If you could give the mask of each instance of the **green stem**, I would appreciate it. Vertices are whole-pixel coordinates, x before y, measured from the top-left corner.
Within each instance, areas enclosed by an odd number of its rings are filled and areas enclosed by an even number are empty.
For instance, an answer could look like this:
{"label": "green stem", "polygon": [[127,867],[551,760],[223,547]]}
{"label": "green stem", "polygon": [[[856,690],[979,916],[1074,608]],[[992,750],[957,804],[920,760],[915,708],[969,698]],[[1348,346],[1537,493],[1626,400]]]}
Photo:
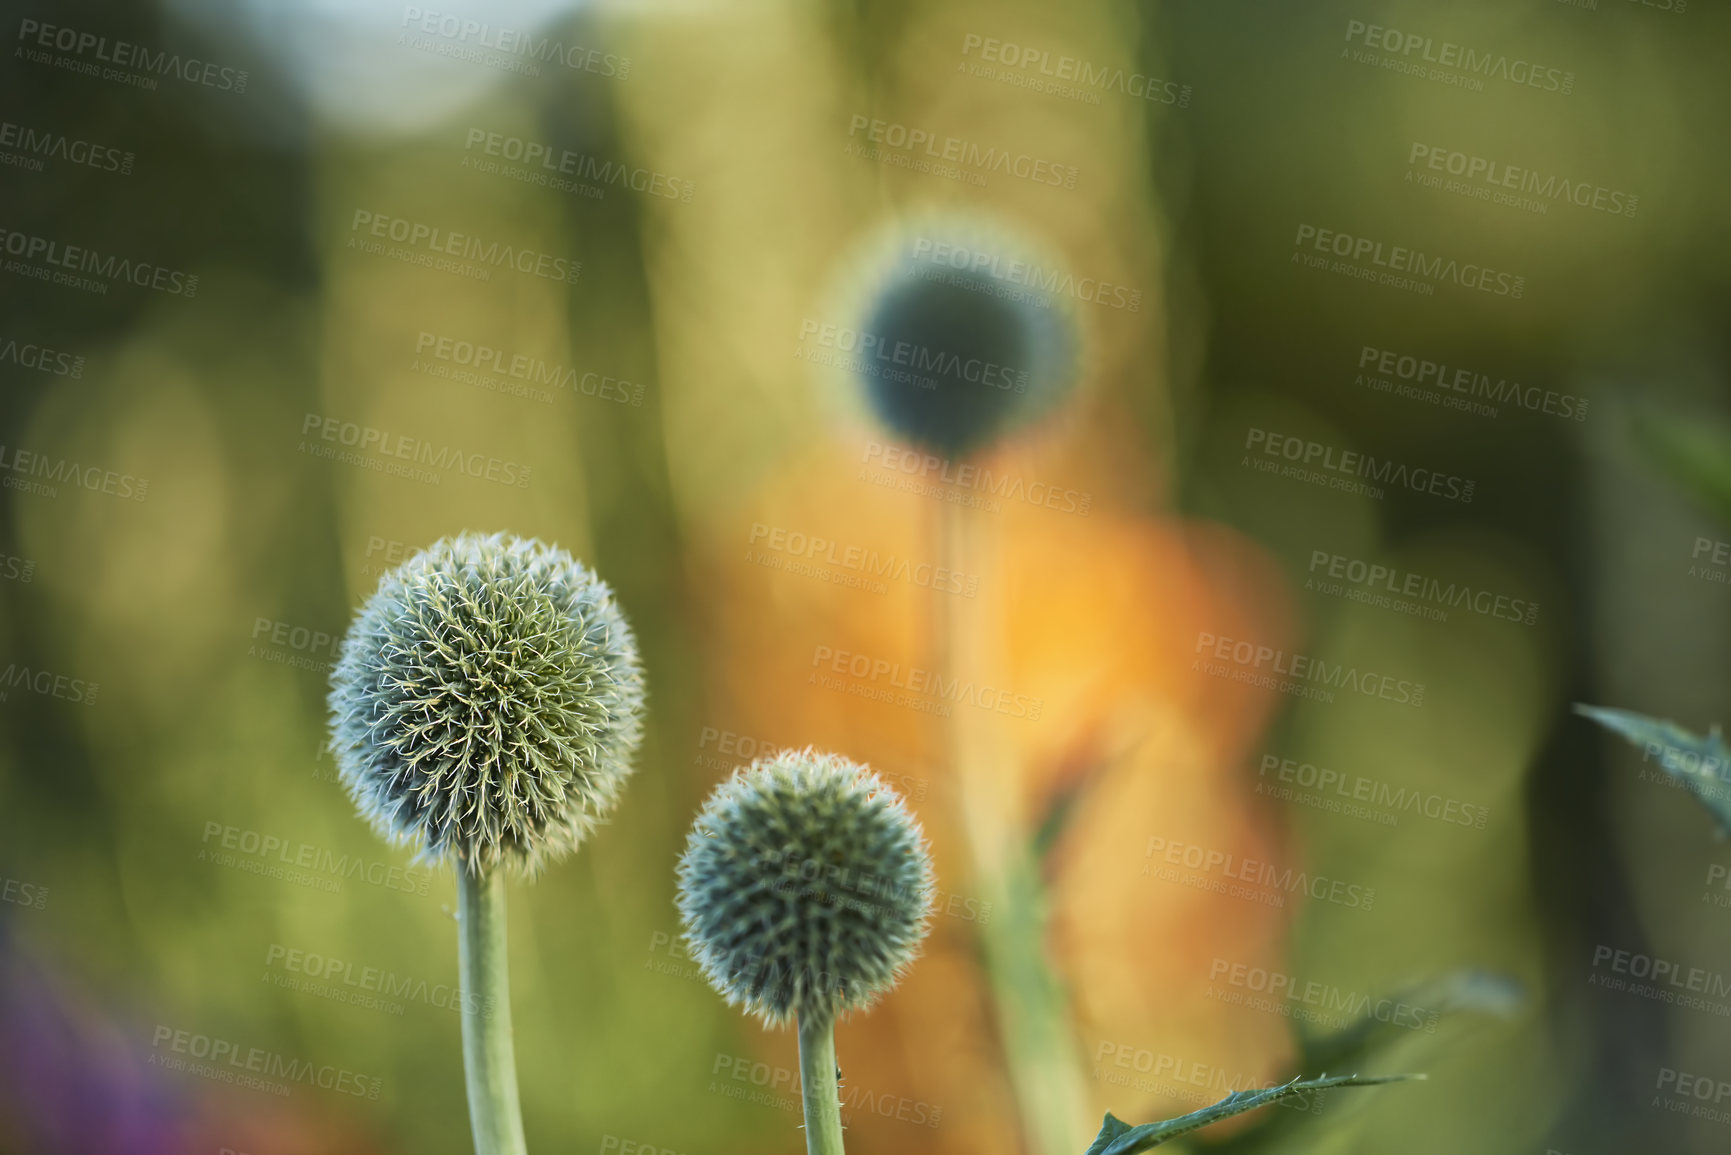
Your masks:
{"label": "green stem", "polygon": [[838,1091],[833,1026],[833,1018],[800,1015],[798,1025],[802,1094],[808,1155],[844,1155]]}
{"label": "green stem", "polygon": [[[958,803],[973,864],[973,887],[994,913],[979,929],[996,1017],[1021,1124],[1024,1149],[1032,1155],[1059,1155],[1076,1150],[1089,1131],[1087,1096],[1067,994],[1047,952],[1047,897],[1021,814],[1003,807],[999,779],[1008,760],[1003,750],[981,744],[991,736],[964,713],[956,713],[947,723],[951,768],[959,792]],[[938,667],[958,683],[1000,667],[1002,659],[992,648],[1005,609],[983,588],[979,600],[932,599]],[[934,515],[937,552],[951,573],[996,572],[982,543],[986,533],[971,512],[959,504],[943,503]]]}
{"label": "green stem", "polygon": [[465,1080],[476,1155],[525,1155],[526,1150],[515,1073],[509,996],[504,878],[496,872],[481,876],[462,863],[457,864],[460,980],[463,995],[461,1016]]}
{"label": "green stem", "polygon": [[993,917],[980,931],[1009,1062],[1011,1082],[1021,1108],[1029,1151],[1042,1155],[1076,1151],[1078,1135],[1087,1108],[1067,996],[1045,948],[1048,924],[1047,896],[1035,861],[1023,851],[1003,865],[1001,876],[981,881],[981,895],[991,897]]}

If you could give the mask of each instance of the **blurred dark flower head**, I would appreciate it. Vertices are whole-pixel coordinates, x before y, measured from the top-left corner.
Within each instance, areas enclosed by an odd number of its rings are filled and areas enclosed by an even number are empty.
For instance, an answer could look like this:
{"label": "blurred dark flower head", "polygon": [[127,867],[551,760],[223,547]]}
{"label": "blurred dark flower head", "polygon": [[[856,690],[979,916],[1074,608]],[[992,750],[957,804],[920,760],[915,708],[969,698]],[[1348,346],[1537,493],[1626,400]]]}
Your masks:
{"label": "blurred dark flower head", "polygon": [[874,416],[898,439],[949,458],[966,457],[1039,420],[1061,402],[1075,377],[1078,341],[1068,302],[1056,289],[1067,275],[1061,266],[1000,225],[942,218],[905,223],[868,265],[858,343],[850,363]]}

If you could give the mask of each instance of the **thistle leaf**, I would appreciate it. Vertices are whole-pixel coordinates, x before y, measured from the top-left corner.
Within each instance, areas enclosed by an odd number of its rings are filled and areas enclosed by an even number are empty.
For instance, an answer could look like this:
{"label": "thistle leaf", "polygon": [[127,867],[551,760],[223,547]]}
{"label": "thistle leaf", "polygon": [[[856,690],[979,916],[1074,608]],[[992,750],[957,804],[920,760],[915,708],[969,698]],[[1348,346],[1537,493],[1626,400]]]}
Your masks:
{"label": "thistle leaf", "polygon": [[1102,1129],[1085,1155],[1132,1155],[1163,1144],[1179,1136],[1234,1116],[1248,1112],[1286,1098],[1337,1087],[1377,1085],[1425,1078],[1421,1075],[1404,1074],[1373,1077],[1354,1075],[1298,1079],[1271,1087],[1236,1091],[1214,1104],[1191,1113],[1167,1120],[1131,1127],[1110,1114],[1106,1115]]}
{"label": "thistle leaf", "polygon": [[1577,704],[1573,710],[1642,749],[1644,758],[1657,761],[1660,766],[1690,792],[1715,819],[1721,839],[1731,833],[1731,753],[1716,726],[1703,738],[1672,722],[1629,711]]}
{"label": "thistle leaf", "polygon": [[1101,1131],[1084,1155],[1101,1155],[1109,1149],[1115,1141],[1133,1130],[1132,1126],[1108,1112],[1105,1116]]}

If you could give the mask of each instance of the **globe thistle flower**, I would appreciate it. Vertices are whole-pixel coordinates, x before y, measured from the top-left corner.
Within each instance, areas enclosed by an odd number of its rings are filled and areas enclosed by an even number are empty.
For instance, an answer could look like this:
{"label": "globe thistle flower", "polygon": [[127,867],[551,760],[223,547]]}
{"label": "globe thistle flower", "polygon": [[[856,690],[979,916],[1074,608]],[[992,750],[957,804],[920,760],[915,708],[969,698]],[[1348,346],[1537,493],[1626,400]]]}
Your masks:
{"label": "globe thistle flower", "polygon": [[716,788],[695,823],[678,869],[678,907],[696,958],[710,982],[728,1000],[778,1027],[797,1017],[807,1155],[843,1155],[834,1037],[836,1016],[865,1008],[894,986],[916,953],[928,927],[934,877],[922,831],[900,797],[869,769],[837,755],[806,749],[759,760]]}
{"label": "globe thistle flower", "polygon": [[965,458],[1047,413],[1063,398],[1077,371],[1076,325],[1066,300],[1039,287],[1064,284],[1066,276],[1059,262],[1000,225],[936,215],[900,225],[875,241],[841,307],[858,339],[847,363],[873,416],[898,439],[949,458]]}
{"label": "globe thistle flower", "polygon": [[329,696],[333,751],[341,779],[361,813],[389,841],[417,843],[424,858],[456,866],[464,1074],[476,1155],[523,1155],[525,1147],[510,1025],[504,868],[528,874],[572,850],[617,801],[640,736],[644,687],[634,639],[606,584],[560,549],[514,536],[465,534],[441,540],[384,576],[345,636]]}
{"label": "globe thistle flower", "polygon": [[440,541],[385,575],[352,624],[331,679],[332,748],[342,780],[363,816],[388,840],[419,844],[425,860],[455,859],[482,874],[502,866],[527,874],[573,850],[617,801],[641,733],[643,681],[633,636],[608,587],[563,550],[513,536],[465,534]]}
{"label": "globe thistle flower", "polygon": [[842,757],[808,749],[759,760],[716,788],[696,821],[679,867],[679,910],[696,958],[712,985],[729,1001],[775,1026],[797,1015],[827,1020],[868,1006],[893,986],[914,957],[927,929],[933,882],[930,859],[920,827],[899,796],[867,768]]}

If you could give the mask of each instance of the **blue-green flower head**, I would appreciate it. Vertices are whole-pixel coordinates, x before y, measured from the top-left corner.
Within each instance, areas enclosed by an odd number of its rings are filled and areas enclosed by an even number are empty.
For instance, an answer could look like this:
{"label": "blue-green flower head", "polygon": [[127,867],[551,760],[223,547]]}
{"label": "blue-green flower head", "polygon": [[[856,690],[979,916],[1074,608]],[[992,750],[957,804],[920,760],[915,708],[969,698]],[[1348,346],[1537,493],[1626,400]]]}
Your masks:
{"label": "blue-green flower head", "polygon": [[1076,280],[1057,262],[1002,226],[949,216],[906,222],[872,260],[860,292],[856,325],[860,336],[850,362],[872,413],[897,439],[950,458],[965,458],[1039,419],[1062,400],[1078,373],[1078,339],[1069,301],[1054,290]]}
{"label": "blue-green flower head", "polygon": [[934,878],[923,831],[900,797],[869,769],[839,756],[806,749],[760,759],[716,788],[696,820],[678,869],[678,906],[693,955],[711,983],[729,1002],[777,1026],[797,1016],[833,1017],[866,1008],[895,984],[916,955],[928,928]]}
{"label": "blue-green flower head", "polygon": [[644,688],[634,636],[607,586],[569,554],[540,542],[502,535],[465,534],[441,540],[386,574],[351,624],[331,679],[331,746],[342,780],[359,810],[384,838],[419,846],[424,861],[457,861],[478,872],[503,867],[524,875],[572,851],[617,802],[641,735]]}

